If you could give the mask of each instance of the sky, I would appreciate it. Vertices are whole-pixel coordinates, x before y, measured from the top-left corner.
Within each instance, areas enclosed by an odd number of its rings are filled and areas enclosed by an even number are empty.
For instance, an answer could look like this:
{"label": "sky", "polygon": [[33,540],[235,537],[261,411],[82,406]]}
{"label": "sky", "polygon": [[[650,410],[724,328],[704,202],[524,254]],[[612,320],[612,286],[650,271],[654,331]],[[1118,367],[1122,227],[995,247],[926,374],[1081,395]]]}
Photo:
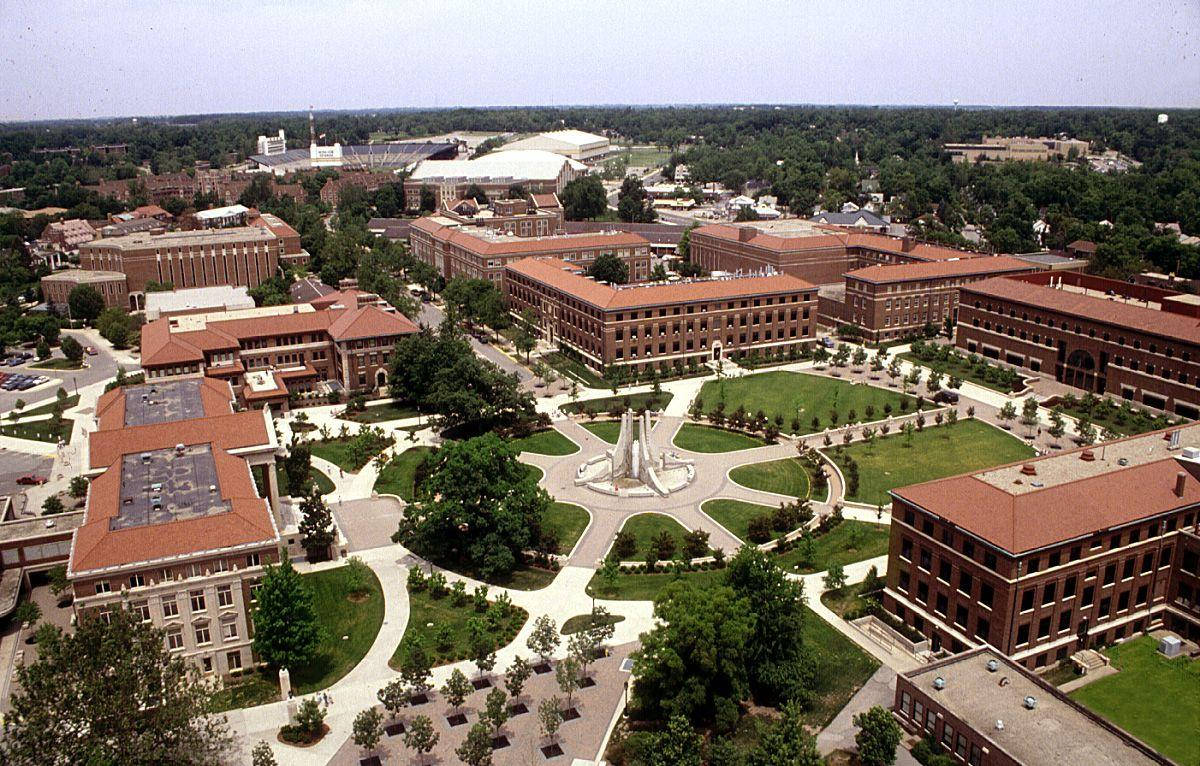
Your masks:
{"label": "sky", "polygon": [[379,0],[375,2],[196,0],[0,0],[0,121],[287,110],[522,105],[741,103],[1071,105],[1168,108],[1200,106],[1200,0],[1087,1],[959,0],[828,2],[824,0],[674,0],[507,0]]}

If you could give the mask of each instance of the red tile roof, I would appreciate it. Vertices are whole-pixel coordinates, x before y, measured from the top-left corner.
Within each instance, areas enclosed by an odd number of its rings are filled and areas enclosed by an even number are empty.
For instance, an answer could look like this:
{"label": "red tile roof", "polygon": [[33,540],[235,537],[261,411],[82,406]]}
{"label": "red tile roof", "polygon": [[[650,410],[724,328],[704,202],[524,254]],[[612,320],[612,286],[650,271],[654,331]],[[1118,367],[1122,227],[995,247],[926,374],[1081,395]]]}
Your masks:
{"label": "red tile roof", "polygon": [[1022,280],[997,277],[962,287],[960,305],[979,298],[991,298],[1023,304],[1036,309],[1044,309],[1082,318],[1119,328],[1123,327],[1190,343],[1200,343],[1200,323],[1196,318],[1183,315],[1031,283]]}
{"label": "red tile roof", "polygon": [[552,258],[527,258],[506,266],[508,270],[544,283],[600,308],[619,309],[698,301],[721,300],[738,297],[794,292],[815,289],[812,284],[791,275],[780,273],[767,276],[744,276],[714,279],[685,280],[677,282],[639,284],[623,286],[619,288],[596,282],[582,275],[577,266]]}
{"label": "red tile roof", "polygon": [[874,265],[847,272],[846,277],[874,283],[882,283],[956,277],[961,276],[978,276],[984,274],[1015,272],[1028,272],[1036,270],[1028,262],[1008,256],[995,256],[954,260],[932,261],[902,264]]}

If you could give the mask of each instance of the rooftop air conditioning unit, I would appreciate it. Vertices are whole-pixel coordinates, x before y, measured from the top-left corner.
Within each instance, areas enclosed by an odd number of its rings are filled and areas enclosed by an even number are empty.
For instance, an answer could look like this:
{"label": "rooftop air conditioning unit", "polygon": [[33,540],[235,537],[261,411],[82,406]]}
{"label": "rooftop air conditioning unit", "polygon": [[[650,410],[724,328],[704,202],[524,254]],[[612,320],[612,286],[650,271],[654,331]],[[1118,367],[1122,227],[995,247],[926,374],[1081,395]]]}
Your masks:
{"label": "rooftop air conditioning unit", "polygon": [[1026,709],[1033,710],[1037,708],[1037,701],[1032,695],[1024,697],[1023,704]]}

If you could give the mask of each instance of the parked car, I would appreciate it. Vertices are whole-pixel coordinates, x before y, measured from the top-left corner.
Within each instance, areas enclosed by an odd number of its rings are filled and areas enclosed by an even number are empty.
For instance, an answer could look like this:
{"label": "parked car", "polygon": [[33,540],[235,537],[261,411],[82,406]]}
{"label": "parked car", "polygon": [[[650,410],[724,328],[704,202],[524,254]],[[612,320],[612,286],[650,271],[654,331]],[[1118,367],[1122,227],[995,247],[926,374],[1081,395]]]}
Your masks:
{"label": "parked car", "polygon": [[942,389],[935,393],[933,400],[938,403],[953,404],[958,404],[960,396],[958,392],[946,389]]}
{"label": "parked car", "polygon": [[32,474],[28,474],[20,477],[15,482],[20,485],[40,485],[46,483],[48,477]]}

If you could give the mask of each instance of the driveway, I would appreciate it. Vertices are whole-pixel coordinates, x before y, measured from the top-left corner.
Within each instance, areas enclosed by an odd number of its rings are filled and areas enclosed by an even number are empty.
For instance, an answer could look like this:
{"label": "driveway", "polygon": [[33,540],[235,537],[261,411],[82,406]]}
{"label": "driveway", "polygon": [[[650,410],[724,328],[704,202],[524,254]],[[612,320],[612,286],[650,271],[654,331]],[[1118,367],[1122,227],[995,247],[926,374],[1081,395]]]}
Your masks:
{"label": "driveway", "polygon": [[402,504],[393,498],[381,497],[367,499],[353,500],[330,504],[330,508],[348,542],[348,549],[352,552],[392,545],[391,535],[397,531],[402,515]]}

